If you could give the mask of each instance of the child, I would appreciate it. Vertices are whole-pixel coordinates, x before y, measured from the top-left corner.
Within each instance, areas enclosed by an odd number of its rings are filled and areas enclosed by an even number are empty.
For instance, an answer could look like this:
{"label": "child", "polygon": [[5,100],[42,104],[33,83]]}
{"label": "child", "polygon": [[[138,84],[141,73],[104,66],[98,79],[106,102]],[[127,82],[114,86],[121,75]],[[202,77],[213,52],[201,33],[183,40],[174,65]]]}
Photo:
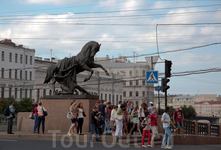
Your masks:
{"label": "child", "polygon": [[[142,123],[145,127],[143,130],[142,145],[142,147],[146,147],[150,147],[151,136],[150,131],[150,124],[149,115],[150,117],[149,112],[146,112],[146,117],[142,122]],[[148,135],[148,145],[146,146],[144,145],[144,141],[146,136],[147,133]]]}

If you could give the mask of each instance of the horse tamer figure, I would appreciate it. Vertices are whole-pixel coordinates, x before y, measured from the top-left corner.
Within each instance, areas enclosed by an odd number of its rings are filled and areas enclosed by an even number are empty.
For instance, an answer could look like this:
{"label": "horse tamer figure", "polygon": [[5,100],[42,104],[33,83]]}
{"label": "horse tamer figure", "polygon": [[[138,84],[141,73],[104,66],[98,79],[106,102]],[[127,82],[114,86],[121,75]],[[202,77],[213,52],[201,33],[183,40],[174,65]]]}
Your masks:
{"label": "horse tamer figure", "polygon": [[55,83],[57,82],[59,83],[62,90],[62,92],[55,94],[74,94],[74,91],[78,90],[84,93],[89,94],[88,92],[78,85],[77,84],[77,74],[84,71],[88,71],[92,73],[88,76],[88,77],[84,79],[84,82],[88,81],[91,77],[93,74],[93,70],[90,68],[102,68],[109,77],[109,74],[108,72],[102,65],[94,63],[94,58],[95,54],[99,51],[101,44],[98,43],[94,41],[90,41],[84,45],[81,51],[75,56],[73,56],[69,58],[65,58],[61,60],[56,64],[52,65],[47,68],[46,77],[44,83],[48,83],[52,80],[53,80],[54,88],[54,94],[55,92]]}

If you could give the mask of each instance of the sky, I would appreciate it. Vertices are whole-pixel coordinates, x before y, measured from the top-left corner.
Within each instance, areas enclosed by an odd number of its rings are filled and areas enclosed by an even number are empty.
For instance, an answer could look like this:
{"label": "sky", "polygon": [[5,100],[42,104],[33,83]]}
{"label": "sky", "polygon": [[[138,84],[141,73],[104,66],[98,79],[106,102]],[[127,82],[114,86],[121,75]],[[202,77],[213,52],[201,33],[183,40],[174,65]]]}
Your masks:
{"label": "sky", "polygon": [[[0,7],[0,40],[7,38],[12,40],[17,44],[21,44],[25,46],[36,50],[35,55],[44,58],[49,58],[51,54],[50,51],[52,48],[52,56],[58,59],[76,55],[81,49],[85,43],[92,40],[101,43],[101,48],[95,57],[104,57],[108,54],[110,58],[116,58],[120,56],[133,56],[133,51],[137,55],[157,53],[156,38],[156,24],[157,29],[159,52],[163,52],[194,47],[221,42],[221,24],[213,24],[216,23],[221,23],[221,1],[217,0],[166,0],[162,1],[152,0],[59,0],[1,0]],[[162,53],[158,62],[162,62],[166,59],[172,61],[172,73],[215,68],[221,68],[221,44],[214,45],[185,51]],[[168,94],[188,94],[192,95],[199,94],[214,94],[221,95],[221,72],[210,73],[185,76],[171,77],[169,83],[170,87]],[[162,73],[164,72],[164,63],[157,63],[155,69]],[[145,61],[145,56],[137,57],[135,61]],[[213,23],[211,24],[202,24],[192,25],[196,23]],[[129,58],[132,63],[134,58]],[[158,54],[154,54],[149,56],[155,56]],[[184,24],[182,25],[173,25],[175,24]]]}

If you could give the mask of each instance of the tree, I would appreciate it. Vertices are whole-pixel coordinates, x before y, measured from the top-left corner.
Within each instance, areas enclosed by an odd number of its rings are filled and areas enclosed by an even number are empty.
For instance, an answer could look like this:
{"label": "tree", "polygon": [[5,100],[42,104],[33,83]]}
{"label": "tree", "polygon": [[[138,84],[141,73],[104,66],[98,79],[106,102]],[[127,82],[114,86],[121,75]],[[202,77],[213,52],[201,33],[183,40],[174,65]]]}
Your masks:
{"label": "tree", "polygon": [[195,117],[196,117],[196,112],[193,106],[186,107],[188,106],[185,105],[183,106],[181,106],[182,111],[184,115],[184,118],[187,119],[191,119]]}

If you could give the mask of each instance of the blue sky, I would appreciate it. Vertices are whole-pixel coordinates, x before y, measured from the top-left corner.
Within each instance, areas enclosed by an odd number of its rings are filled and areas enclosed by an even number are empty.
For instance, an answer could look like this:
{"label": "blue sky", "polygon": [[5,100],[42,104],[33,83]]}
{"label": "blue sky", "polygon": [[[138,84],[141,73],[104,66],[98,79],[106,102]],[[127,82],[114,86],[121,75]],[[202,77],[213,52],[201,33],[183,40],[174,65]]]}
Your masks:
{"label": "blue sky", "polygon": [[[156,24],[173,24],[182,23],[186,24],[195,23],[208,23],[221,22],[221,2],[217,0],[194,0],[190,1],[186,0],[167,1],[143,0],[83,0],[45,0],[1,0],[0,11],[0,39],[8,38],[12,38],[15,43],[27,46],[36,50],[36,55],[45,58],[50,58],[50,49],[53,49],[53,56],[59,59],[71,55],[76,55],[87,41],[94,40],[102,44],[100,52],[95,56],[102,57],[108,55],[112,58],[121,55],[131,56],[135,50],[137,55],[154,53],[157,51],[156,44]],[[164,26],[158,25],[159,47],[160,52],[193,47],[217,42],[221,42],[221,25],[181,26]],[[220,56],[221,56],[220,45],[215,45],[207,47],[174,53],[168,53],[160,55],[162,59],[172,60],[173,64],[172,68],[172,72],[176,72],[196,70],[212,68],[220,68],[221,61]],[[221,87],[220,72],[215,73],[211,73],[179,77],[172,77],[169,84],[171,88],[169,89],[168,93],[173,94],[214,94],[221,95]],[[160,72],[164,72],[164,65],[160,63],[156,65],[156,69]],[[145,61],[144,57],[138,57],[136,61]],[[129,24],[136,24],[144,26],[129,26]],[[84,23],[88,25],[76,25],[76,23]],[[117,25],[115,24],[128,24],[126,25]]]}

